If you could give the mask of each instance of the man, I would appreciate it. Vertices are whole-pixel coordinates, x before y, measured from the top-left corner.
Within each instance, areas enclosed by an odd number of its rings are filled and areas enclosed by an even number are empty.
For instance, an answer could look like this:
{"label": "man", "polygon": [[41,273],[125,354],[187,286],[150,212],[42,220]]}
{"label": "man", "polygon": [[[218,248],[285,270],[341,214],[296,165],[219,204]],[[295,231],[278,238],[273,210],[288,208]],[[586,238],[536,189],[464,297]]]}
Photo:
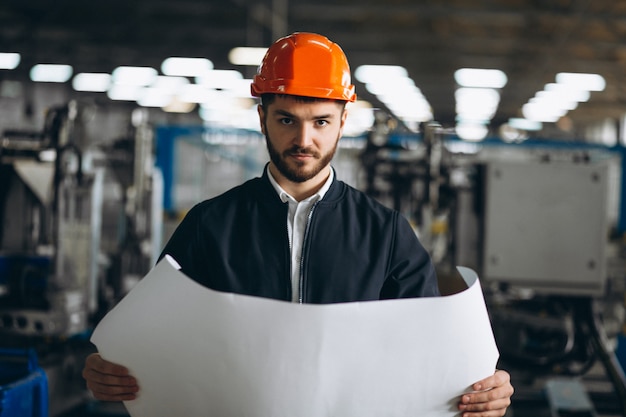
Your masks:
{"label": "man", "polygon": [[[356,99],[347,60],[340,47],[323,36],[307,33],[295,33],[277,41],[270,47],[251,86],[253,95],[262,98],[258,110],[262,132],[265,136],[270,160],[262,175],[194,207],[181,223],[163,250],[179,263],[183,272],[200,283],[212,289],[303,303],[332,303],[439,295],[436,276],[430,258],[403,217],[337,179],[330,165],[347,118],[346,103]],[[87,359],[83,373],[89,389],[101,400],[133,400],[139,389],[138,384],[125,367],[105,361],[96,353]],[[458,408],[468,416],[503,416],[509,404],[513,391],[508,373],[498,372],[474,384],[475,393],[463,395]]]}

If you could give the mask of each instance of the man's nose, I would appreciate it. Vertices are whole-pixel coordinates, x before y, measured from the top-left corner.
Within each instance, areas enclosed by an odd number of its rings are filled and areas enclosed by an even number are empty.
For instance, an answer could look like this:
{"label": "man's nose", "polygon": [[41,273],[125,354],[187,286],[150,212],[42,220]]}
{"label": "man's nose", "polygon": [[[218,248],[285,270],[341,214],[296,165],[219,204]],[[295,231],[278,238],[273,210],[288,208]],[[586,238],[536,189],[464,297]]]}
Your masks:
{"label": "man's nose", "polygon": [[295,144],[303,148],[305,148],[311,145],[313,141],[314,129],[307,124],[303,124],[299,128],[297,132],[296,136],[294,140]]}

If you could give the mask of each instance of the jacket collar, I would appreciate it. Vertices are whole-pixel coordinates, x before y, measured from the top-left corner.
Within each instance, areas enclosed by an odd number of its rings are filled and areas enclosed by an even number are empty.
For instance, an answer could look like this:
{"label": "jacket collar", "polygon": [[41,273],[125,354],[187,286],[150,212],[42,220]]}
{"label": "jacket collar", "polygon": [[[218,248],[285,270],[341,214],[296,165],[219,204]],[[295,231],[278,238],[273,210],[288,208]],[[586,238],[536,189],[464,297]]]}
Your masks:
{"label": "jacket collar", "polygon": [[[322,199],[318,202],[323,203],[333,203],[340,198],[343,193],[343,187],[344,183],[338,180],[336,171],[331,165],[331,169],[333,170],[333,178],[329,188]],[[261,179],[264,184],[262,192],[264,193],[266,192],[272,194],[273,198],[279,202],[282,203],[281,199],[271,183],[268,173],[268,169],[269,161],[265,166],[263,170]]]}

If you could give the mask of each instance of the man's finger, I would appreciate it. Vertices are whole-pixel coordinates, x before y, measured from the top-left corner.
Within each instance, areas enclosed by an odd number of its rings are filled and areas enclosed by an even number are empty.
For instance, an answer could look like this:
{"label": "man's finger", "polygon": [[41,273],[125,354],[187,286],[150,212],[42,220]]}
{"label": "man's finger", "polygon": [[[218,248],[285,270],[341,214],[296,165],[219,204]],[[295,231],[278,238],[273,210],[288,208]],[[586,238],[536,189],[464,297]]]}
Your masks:
{"label": "man's finger", "polygon": [[83,369],[83,377],[85,380],[90,381],[104,385],[113,386],[136,386],[137,382],[135,378],[131,376],[120,376],[102,373],[91,369]]}
{"label": "man's finger", "polygon": [[119,375],[121,376],[130,374],[127,368],[123,366],[107,361],[101,358],[99,354],[96,353],[89,356],[86,361],[86,367],[93,369],[101,373],[106,374]]}

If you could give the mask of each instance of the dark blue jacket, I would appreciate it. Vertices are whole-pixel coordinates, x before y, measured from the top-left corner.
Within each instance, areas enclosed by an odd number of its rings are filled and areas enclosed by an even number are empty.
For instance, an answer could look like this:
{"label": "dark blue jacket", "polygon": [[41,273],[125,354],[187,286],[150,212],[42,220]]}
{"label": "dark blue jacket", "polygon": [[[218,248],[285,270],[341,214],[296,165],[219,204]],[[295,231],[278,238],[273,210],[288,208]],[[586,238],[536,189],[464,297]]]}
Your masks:
{"label": "dark blue jacket", "polygon": [[[435,272],[429,256],[405,218],[345,183],[335,179],[323,199],[315,204],[309,217],[303,248],[301,271],[302,303],[333,303],[398,298],[434,296],[439,294]],[[216,197],[200,203],[191,209],[167,243],[161,255],[170,254],[181,266],[182,272],[203,285],[215,290],[291,301],[290,254],[287,226],[288,204],[282,202],[265,174],[260,178],[255,178]]]}

